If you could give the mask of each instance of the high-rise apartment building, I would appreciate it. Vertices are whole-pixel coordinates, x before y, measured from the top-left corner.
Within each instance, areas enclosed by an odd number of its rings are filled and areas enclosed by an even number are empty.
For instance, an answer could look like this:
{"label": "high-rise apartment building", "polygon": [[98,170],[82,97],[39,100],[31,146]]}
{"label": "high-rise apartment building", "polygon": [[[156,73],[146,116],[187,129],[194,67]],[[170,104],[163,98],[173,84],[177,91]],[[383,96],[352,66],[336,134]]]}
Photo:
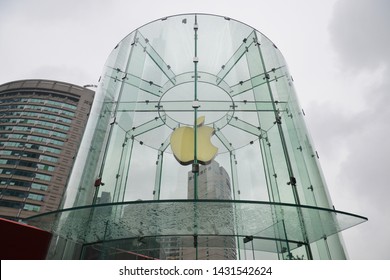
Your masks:
{"label": "high-rise apartment building", "polygon": [[85,129],[94,96],[94,91],[80,86],[62,82],[46,80],[21,80],[0,85],[0,216],[8,219],[17,220],[42,213],[54,211],[58,209],[62,200],[67,182]]}

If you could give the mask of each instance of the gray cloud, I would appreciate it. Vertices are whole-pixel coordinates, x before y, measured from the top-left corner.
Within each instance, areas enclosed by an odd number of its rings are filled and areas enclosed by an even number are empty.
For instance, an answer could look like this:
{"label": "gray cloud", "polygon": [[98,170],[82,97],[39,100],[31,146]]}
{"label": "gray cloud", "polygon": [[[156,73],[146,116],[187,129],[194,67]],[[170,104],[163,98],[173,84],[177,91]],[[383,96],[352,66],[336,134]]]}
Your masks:
{"label": "gray cloud", "polygon": [[390,25],[390,2],[386,0],[342,0],[337,2],[334,8],[334,13],[332,21],[330,25],[331,39],[344,67],[359,71],[365,69],[370,69],[375,68],[383,64],[388,64],[390,59],[390,33],[388,29]]}
{"label": "gray cloud", "polygon": [[[388,175],[389,169],[390,149],[388,142],[390,135],[390,109],[387,105],[390,101],[390,83],[388,79],[390,72],[390,34],[388,30],[390,23],[390,2],[385,0],[366,1],[362,0],[341,0],[336,3],[332,20],[329,27],[331,41],[338,59],[340,72],[351,82],[357,84],[358,91],[348,94],[351,103],[342,104],[347,108],[344,112],[338,108],[331,108],[332,112],[324,116],[322,123],[332,124],[327,129],[333,139],[338,142],[343,150],[344,157],[340,165],[337,181],[340,185],[336,190],[343,206],[353,208],[347,209],[369,217],[369,222],[344,233],[346,244],[351,255],[361,259],[390,259],[390,226],[388,222],[390,214],[388,199],[390,193]],[[348,110],[348,105],[353,103],[353,98],[361,98],[364,102],[364,106],[355,112]],[[321,142],[327,151],[331,151],[333,147],[326,137],[324,132],[320,132],[323,136]],[[349,242],[349,238],[356,240],[361,240],[360,244],[353,244]]]}
{"label": "gray cloud", "polygon": [[[115,22],[108,22],[108,17],[103,17],[106,13],[110,13],[113,7],[108,1],[96,5],[95,1],[56,1],[38,0],[34,2],[28,1],[18,1],[6,2],[4,9],[0,9],[0,59],[2,63],[0,67],[0,84],[12,80],[31,78],[49,78],[63,77],[59,80],[66,80],[71,83],[79,84],[96,83],[102,70],[106,58],[116,42],[120,40],[122,35],[111,31],[116,28]],[[81,67],[84,71],[78,76]],[[49,73],[50,68],[54,71]]]}

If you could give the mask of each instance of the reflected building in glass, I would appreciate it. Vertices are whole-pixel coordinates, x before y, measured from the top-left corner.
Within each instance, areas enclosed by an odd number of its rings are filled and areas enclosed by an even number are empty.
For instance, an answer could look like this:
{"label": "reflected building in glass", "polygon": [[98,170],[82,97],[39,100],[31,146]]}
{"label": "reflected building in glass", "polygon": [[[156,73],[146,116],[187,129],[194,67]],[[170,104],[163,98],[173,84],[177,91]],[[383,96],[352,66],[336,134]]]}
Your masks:
{"label": "reflected building in glass", "polygon": [[[203,14],[185,14],[160,19],[147,24],[132,32],[115,46],[104,67],[86,131],[68,186],[62,210],[29,218],[26,222],[51,231],[56,236],[48,258],[77,259],[91,257],[105,259],[115,259],[120,251],[120,258],[137,259],[181,259],[186,251],[186,259],[207,259],[207,250],[212,247],[220,249],[219,259],[345,259],[346,255],[339,235],[341,231],[365,221],[364,217],[334,209],[313,147],[304,122],[304,117],[296,96],[293,80],[281,52],[274,43],[254,28],[230,18]],[[111,203],[98,204],[97,199],[103,193],[110,193]],[[222,173],[216,177],[207,176],[216,165]]]}
{"label": "reflected building in glass", "polygon": [[[188,199],[192,199],[194,196],[194,185],[193,181],[195,176],[197,176],[198,199],[207,200],[231,200],[232,198],[231,184],[229,175],[225,169],[219,165],[217,161],[213,160],[209,164],[200,166],[198,173],[188,172]],[[214,227],[214,235],[205,237],[201,236],[195,236],[189,239],[193,241],[194,246],[182,246],[182,255],[181,259],[193,259],[193,256],[197,255],[197,259],[210,260],[233,260],[237,259],[237,250],[235,237],[229,236],[221,236],[218,231],[218,228]],[[230,222],[230,225],[224,225],[233,228],[234,226],[234,211],[232,206],[230,210],[225,212],[231,217],[226,220]],[[196,253],[196,245],[199,245],[200,249]]]}
{"label": "reflected building in glass", "polygon": [[56,211],[60,206],[74,161],[81,141],[88,118],[94,95],[94,91],[86,88],[62,82],[46,80],[20,80],[0,85],[0,216],[12,220],[18,220],[41,213]]}

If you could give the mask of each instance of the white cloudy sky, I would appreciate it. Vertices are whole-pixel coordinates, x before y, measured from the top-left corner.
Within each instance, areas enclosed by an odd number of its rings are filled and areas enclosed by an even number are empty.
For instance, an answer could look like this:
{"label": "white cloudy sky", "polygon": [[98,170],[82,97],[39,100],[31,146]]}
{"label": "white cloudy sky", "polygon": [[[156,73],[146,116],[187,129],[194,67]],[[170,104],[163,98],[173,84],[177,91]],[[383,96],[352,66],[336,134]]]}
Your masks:
{"label": "white cloudy sky", "polygon": [[247,23],[263,33],[273,41],[283,53],[289,65],[301,104],[306,113],[306,120],[316,147],[333,201],[337,209],[369,217],[370,221],[342,232],[350,259],[390,259],[390,146],[389,142],[390,132],[390,0],[297,0],[293,1],[247,0],[202,0],[190,1],[168,0],[161,1],[109,0],[0,0],[0,84],[18,79],[39,78],[53,79],[83,85],[97,82],[106,59],[113,48],[122,38],[141,25],[162,17],[181,13],[198,12],[222,15]]}

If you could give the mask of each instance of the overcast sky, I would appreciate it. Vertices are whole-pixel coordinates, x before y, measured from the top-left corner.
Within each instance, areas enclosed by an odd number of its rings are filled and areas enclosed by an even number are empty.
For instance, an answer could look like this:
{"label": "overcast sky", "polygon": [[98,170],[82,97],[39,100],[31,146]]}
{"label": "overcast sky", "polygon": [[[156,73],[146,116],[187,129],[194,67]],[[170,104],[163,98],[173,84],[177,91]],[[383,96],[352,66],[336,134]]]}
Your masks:
{"label": "overcast sky", "polygon": [[243,0],[213,1],[207,0],[185,1],[173,0],[155,1],[113,0],[0,0],[0,84],[19,79],[53,79],[81,85],[97,83],[106,59],[117,43],[136,28],[158,18],[181,13],[200,12],[227,16],[245,23],[257,29],[273,41],[283,53],[294,79],[298,96],[306,115],[306,121],[318,152],[323,171],[336,209],[368,217],[369,221],[343,232],[344,239],[350,259],[390,259],[390,142],[390,0],[309,0],[283,1]]}

